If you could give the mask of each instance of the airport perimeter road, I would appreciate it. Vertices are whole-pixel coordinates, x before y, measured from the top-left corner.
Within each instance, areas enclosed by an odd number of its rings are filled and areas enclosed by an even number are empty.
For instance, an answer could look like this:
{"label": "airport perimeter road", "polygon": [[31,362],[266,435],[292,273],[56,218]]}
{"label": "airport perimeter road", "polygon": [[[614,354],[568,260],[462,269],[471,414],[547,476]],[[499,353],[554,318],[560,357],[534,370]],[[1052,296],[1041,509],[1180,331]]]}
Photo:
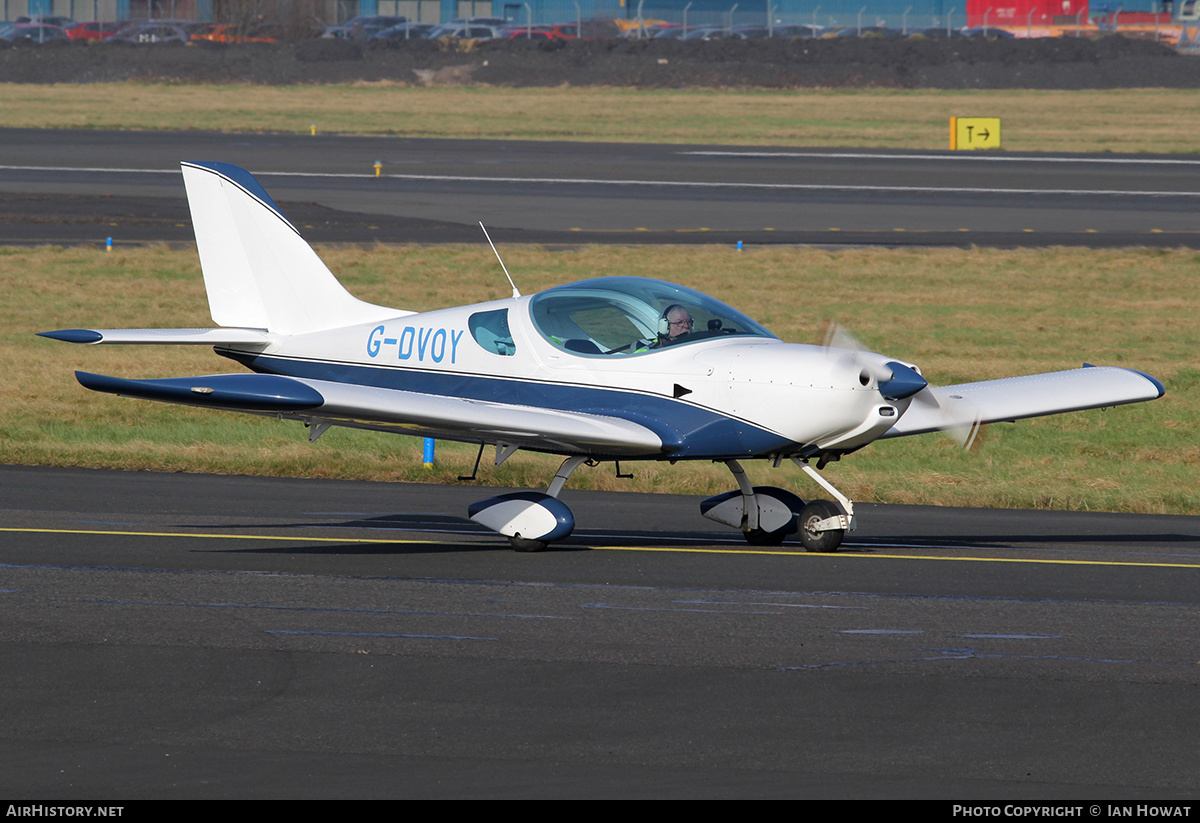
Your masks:
{"label": "airport perimeter road", "polygon": [[73,242],[188,240],[192,238],[178,165],[181,160],[215,160],[243,166],[253,173],[309,239],[320,242],[476,242],[482,220],[500,242],[785,243],[972,245],[1196,246],[1200,241],[1195,215],[1200,202],[1200,159],[1182,156],[1049,155],[540,142],[439,140],[260,134],[109,132],[0,129],[0,243]]}
{"label": "airport perimeter road", "polygon": [[1200,785],[1197,628],[1200,620],[1200,518],[862,506],[861,526],[838,556],[752,549],[698,517],[695,498],[565,491],[579,524],[576,536],[553,552],[520,555],[464,518],[466,505],[492,493],[484,488],[89,471],[0,467],[0,795],[12,798],[271,797],[871,797],[1112,799],[1194,797]]}

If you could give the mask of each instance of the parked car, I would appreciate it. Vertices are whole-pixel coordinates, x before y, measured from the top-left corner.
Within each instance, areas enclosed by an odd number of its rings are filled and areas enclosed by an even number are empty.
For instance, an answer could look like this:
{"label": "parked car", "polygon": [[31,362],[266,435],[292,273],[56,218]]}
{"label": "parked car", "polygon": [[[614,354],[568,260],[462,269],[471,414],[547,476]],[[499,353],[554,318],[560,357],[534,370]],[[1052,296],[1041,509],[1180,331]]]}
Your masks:
{"label": "parked car", "polygon": [[75,21],[70,17],[57,15],[34,15],[32,16],[18,16],[14,22],[16,24],[36,24],[54,26],[64,29],[74,24]]}
{"label": "parked car", "polygon": [[992,26],[986,28],[982,26],[977,26],[964,29],[961,34],[966,37],[993,39],[1013,39],[1015,36],[1012,32]]}
{"label": "parked car", "polygon": [[121,27],[121,23],[113,22],[90,21],[77,23],[64,29],[70,39],[93,40],[105,40],[115,35]]}
{"label": "parked car", "polygon": [[806,39],[822,37],[826,31],[825,27],[808,24],[791,24],[793,25],[776,26],[773,31],[772,36],[778,38],[802,38]]}
{"label": "parked car", "polygon": [[712,26],[689,26],[686,30],[681,32],[677,35],[677,39],[686,40],[706,39],[709,33],[717,28]]}
{"label": "parked car", "polygon": [[651,39],[679,39],[694,27],[685,28],[682,24],[670,24],[659,27],[657,30],[650,33]]}
{"label": "parked car", "polygon": [[856,26],[848,26],[836,32],[836,36],[840,38],[889,39],[898,39],[905,36],[900,30],[879,26],[864,26],[860,28]]}
{"label": "parked car", "polygon": [[39,44],[55,42],[70,42],[69,38],[63,29],[57,26],[32,23],[14,24],[0,31],[0,39],[10,42],[24,41]]}
{"label": "parked car", "polygon": [[371,40],[393,40],[416,39],[426,39],[431,31],[438,26],[434,24],[410,22],[406,22],[401,24],[385,29],[372,36]]}
{"label": "parked car", "polygon": [[639,24],[632,24],[616,36],[621,39],[651,39],[661,32],[665,29],[675,27],[676,24],[663,21],[653,20],[647,20]]}
{"label": "parked car", "polygon": [[462,25],[465,24],[490,26],[498,28],[501,28],[513,25],[512,21],[503,18],[491,17],[470,17],[468,18],[456,18],[450,21],[450,24]]}
{"label": "parked car", "polygon": [[962,37],[963,35],[961,30],[952,28],[948,30],[945,26],[923,29],[910,32],[908,36],[912,38],[939,39],[944,39]]}
{"label": "parked car", "polygon": [[575,23],[564,23],[552,24],[543,28],[551,32],[559,39],[588,39],[589,35],[586,32],[586,21],[584,27],[584,34],[580,35],[580,26]]}
{"label": "parked car", "polygon": [[322,37],[326,38],[336,38],[366,40],[384,30],[406,22],[407,18],[403,16],[357,16],[340,25],[327,27]]}
{"label": "parked car", "polygon": [[758,39],[767,37],[767,29],[763,26],[737,26],[731,27],[719,25],[690,28],[680,39],[691,40],[748,39]]}
{"label": "parked car", "polygon": [[177,21],[159,20],[143,22],[123,29],[113,36],[106,39],[104,43],[129,43],[142,44],[165,43],[188,43],[196,24],[189,21]]}
{"label": "parked car", "polygon": [[497,39],[501,37],[502,27],[490,25],[481,25],[473,23],[469,25],[451,23],[434,28],[428,35],[429,39],[455,38],[462,39]]}
{"label": "parked car", "polygon": [[743,39],[764,39],[773,36],[774,32],[765,25],[751,24],[749,25],[739,25],[734,27],[734,35]]}
{"label": "parked car", "polygon": [[532,40],[549,41],[559,39],[553,32],[541,27],[528,27],[523,26],[519,27],[505,28],[500,31],[500,39],[519,40]]}
{"label": "parked car", "polygon": [[[614,20],[608,19],[583,19],[577,33],[581,39],[594,40],[610,39],[615,38],[619,35],[620,29]],[[576,29],[575,24],[563,24],[570,29]]]}
{"label": "parked car", "polygon": [[231,43],[242,43],[251,42],[270,43],[277,42],[275,38],[268,35],[267,31],[264,27],[258,26],[247,28],[230,24],[200,24],[192,30],[189,38],[194,41],[204,40],[212,42]]}

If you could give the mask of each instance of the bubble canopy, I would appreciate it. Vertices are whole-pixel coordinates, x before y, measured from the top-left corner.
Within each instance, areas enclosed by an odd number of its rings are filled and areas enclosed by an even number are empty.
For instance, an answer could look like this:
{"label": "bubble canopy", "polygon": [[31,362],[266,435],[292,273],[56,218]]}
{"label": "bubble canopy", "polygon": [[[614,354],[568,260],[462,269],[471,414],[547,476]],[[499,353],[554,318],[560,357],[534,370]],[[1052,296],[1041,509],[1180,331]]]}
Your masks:
{"label": "bubble canopy", "polygon": [[[750,318],[717,300],[689,288],[659,280],[631,277],[607,277],[582,281],[549,289],[534,296],[529,303],[534,327],[552,345],[575,354],[599,356],[627,356],[649,354],[667,347],[738,335],[776,339],[774,335]],[[692,321],[691,331],[672,340],[668,338],[665,317],[675,306],[686,310]],[[678,312],[672,312],[672,319],[676,319]]]}

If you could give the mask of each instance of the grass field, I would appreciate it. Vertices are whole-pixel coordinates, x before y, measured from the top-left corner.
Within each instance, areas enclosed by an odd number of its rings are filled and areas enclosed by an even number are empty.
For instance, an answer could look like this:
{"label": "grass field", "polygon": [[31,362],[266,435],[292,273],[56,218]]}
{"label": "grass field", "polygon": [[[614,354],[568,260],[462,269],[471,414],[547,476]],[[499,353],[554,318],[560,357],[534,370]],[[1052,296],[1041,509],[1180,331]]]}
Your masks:
{"label": "grass field", "polygon": [[6,127],[164,130],[190,129],[308,133],[312,123],[323,133],[427,137],[932,149],[947,149],[950,116],[992,116],[1002,118],[1003,149],[1015,151],[1140,152],[1195,153],[1200,147],[1194,136],[1200,129],[1200,91],[1135,89],[1092,91],[836,91],[696,90],[676,91],[570,87],[526,89],[471,87],[426,88],[388,84],[290,87],[144,84],[24,85],[0,83],[0,100]]}
{"label": "grass field", "polygon": [[[708,291],[759,319],[786,340],[810,343],[830,317],[848,324],[873,349],[919,363],[933,382],[942,384],[1074,367],[1084,361],[1135,367],[1163,379],[1169,394],[1151,404],[988,427],[981,447],[968,455],[940,437],[908,438],[872,446],[825,471],[845,491],[860,501],[1200,513],[1195,487],[1200,465],[1200,334],[1193,319],[1200,299],[1200,252],[1181,250],[823,250],[794,248],[596,247],[565,251],[509,247],[504,257],[525,291],[610,272],[661,277]],[[311,122],[322,132],[425,137],[575,140],[943,149],[949,116],[999,116],[1003,121],[1005,148],[1013,151],[1196,152],[1200,113],[1197,92],[1156,90],[1084,92],[660,91],[583,88],[532,89],[422,88],[393,85],[272,87],[129,84],[26,86],[0,83],[6,127],[100,129],[203,129],[307,133]],[[469,471],[476,450],[466,445],[440,444],[437,467],[422,468],[419,439],[333,429],[311,446],[302,427],[290,424],[102,396],[85,391],[70,376],[73,368],[132,377],[177,376],[236,370],[206,349],[72,346],[36,338],[33,331],[70,327],[211,326],[194,251],[159,247],[105,252],[88,249],[1,249],[4,426],[0,427],[0,461],[8,463],[450,482]],[[476,247],[322,249],[322,254],[350,290],[366,300],[418,310],[506,296],[489,249]],[[733,487],[724,467],[638,463],[633,481],[615,479],[609,465],[575,473],[571,486],[708,494]],[[544,487],[558,461],[520,452],[498,469],[481,467],[482,483]],[[754,480],[814,492],[796,469],[755,467]]]}
{"label": "grass field", "polygon": [[[661,277],[705,290],[759,319],[787,341],[813,342],[827,318],[847,323],[873,349],[921,364],[930,381],[941,384],[1076,367],[1082,362],[1135,367],[1164,381],[1168,396],[1153,403],[987,427],[981,447],[966,454],[936,435],[876,444],[829,467],[825,473],[856,500],[869,501],[1200,514],[1196,483],[1200,466],[1200,330],[1194,320],[1200,300],[1200,252],[1188,250],[821,250],[801,248],[591,247],[556,252],[530,246],[505,248],[506,262],[525,293],[554,284],[612,272]],[[437,467],[423,469],[418,439],[335,429],[310,446],[300,425],[97,395],[75,384],[73,368],[136,378],[237,371],[237,366],[200,347],[81,347],[38,338],[33,331],[72,327],[211,326],[194,250],[155,247],[106,252],[89,248],[0,249],[4,301],[0,314],[0,337],[6,368],[0,374],[5,410],[0,436],[0,463],[449,482],[469,472],[475,448],[440,443]],[[320,253],[351,291],[365,300],[417,310],[507,296],[487,246],[435,247],[323,248]],[[632,464],[635,480],[616,480],[608,464],[575,473],[570,486],[706,494],[733,488],[725,468],[701,464]],[[554,459],[519,452],[497,470],[486,459],[479,478],[485,484],[544,487],[558,462]],[[813,494],[813,486],[794,468],[753,467],[754,479]]]}

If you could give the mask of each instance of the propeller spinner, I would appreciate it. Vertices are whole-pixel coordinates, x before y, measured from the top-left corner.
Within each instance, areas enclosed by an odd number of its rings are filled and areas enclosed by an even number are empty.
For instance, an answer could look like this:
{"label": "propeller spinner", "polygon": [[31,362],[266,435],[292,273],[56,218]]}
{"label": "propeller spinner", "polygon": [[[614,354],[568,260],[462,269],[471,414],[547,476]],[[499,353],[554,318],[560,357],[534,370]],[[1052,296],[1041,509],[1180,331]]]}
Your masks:
{"label": "propeller spinner", "polygon": [[976,442],[980,416],[974,405],[960,396],[933,392],[933,388],[915,368],[896,361],[879,362],[878,355],[868,358],[864,356],[871,353],[869,349],[841,324],[831,321],[827,325],[823,336],[822,345],[861,353],[862,381],[865,386],[873,376],[882,396],[891,403],[912,397],[912,405],[920,405],[925,413],[931,415],[939,421],[937,428],[961,447],[968,449]]}

